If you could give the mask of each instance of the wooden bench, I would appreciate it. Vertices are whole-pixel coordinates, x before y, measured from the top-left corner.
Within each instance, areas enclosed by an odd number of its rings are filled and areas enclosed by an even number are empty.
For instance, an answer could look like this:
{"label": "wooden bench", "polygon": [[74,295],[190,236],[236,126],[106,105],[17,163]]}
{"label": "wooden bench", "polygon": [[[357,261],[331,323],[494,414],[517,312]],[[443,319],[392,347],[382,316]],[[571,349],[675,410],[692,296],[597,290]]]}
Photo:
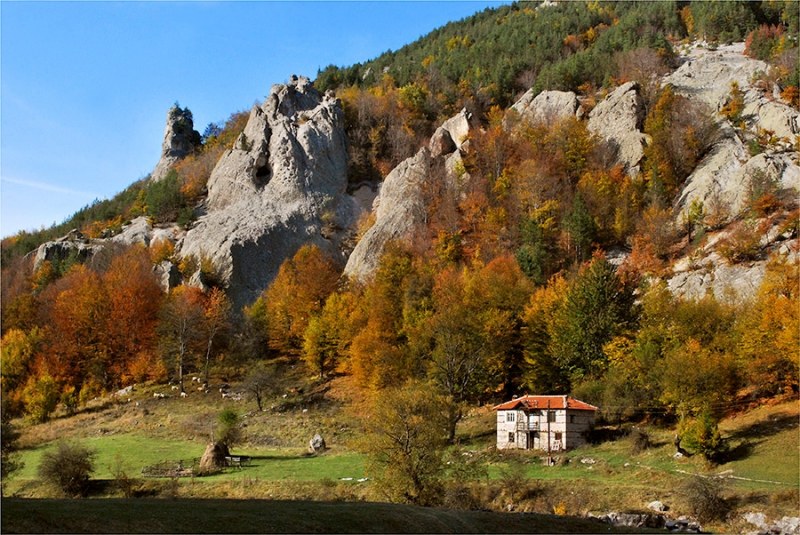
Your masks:
{"label": "wooden bench", "polygon": [[234,466],[240,468],[249,464],[250,460],[250,456],[237,455],[225,456],[226,466]]}

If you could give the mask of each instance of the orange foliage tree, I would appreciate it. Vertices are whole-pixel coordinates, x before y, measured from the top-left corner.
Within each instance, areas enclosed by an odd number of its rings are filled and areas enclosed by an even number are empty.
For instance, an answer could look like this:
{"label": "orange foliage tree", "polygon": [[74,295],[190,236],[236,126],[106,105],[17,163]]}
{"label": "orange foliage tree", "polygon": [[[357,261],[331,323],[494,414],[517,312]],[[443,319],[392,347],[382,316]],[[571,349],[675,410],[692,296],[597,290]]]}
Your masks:
{"label": "orange foliage tree", "polygon": [[263,300],[270,348],[284,354],[299,355],[303,345],[303,335],[311,318],[321,311],[327,297],[335,290],[340,274],[339,268],[333,260],[314,245],[305,245],[299,249],[295,255],[282,264],[276,277],[259,299]]}

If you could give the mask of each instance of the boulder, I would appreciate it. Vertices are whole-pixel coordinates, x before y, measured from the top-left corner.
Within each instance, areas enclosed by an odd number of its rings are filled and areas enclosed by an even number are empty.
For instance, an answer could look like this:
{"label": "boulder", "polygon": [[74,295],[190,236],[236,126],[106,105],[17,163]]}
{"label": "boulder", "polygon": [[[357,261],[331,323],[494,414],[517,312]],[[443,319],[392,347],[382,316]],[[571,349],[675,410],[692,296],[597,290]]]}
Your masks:
{"label": "boulder", "polygon": [[192,113],[187,108],[182,110],[179,106],[175,105],[168,110],[164,137],[162,144],[162,153],[159,161],[150,176],[152,181],[158,181],[164,178],[174,164],[191,153],[200,145],[201,139],[199,133],[194,129]]}
{"label": "boulder", "polygon": [[313,243],[344,264],[347,230],[353,226],[361,212],[357,202],[347,192],[347,159],[344,115],[339,101],[330,93],[321,95],[307,78],[293,76],[288,83],[274,86],[266,100],[252,109],[247,125],[234,146],[221,157],[209,178],[208,210],[186,234],[179,251],[180,256],[207,257],[213,262],[236,308],[252,302],[270,284],[282,262],[293,255],[304,244]]}
{"label": "boulder", "polygon": [[641,131],[645,116],[645,110],[643,101],[639,93],[639,86],[637,82],[628,82],[618,87],[603,100],[590,112],[587,127],[591,132],[602,138],[616,149],[616,161],[623,166],[628,173],[632,175],[638,173],[640,161],[643,157],[646,137]]}
{"label": "boulder", "polygon": [[668,280],[668,287],[673,294],[687,299],[698,300],[709,294],[714,296],[718,301],[734,303],[754,297],[765,274],[767,261],[762,261],[731,265],[721,261],[716,261],[711,265],[694,270],[676,274]]}
{"label": "boulder", "polygon": [[658,500],[657,500],[650,502],[647,506],[647,508],[653,511],[660,512],[664,512],[668,510],[669,508],[662,502]]}
{"label": "boulder", "polygon": [[177,266],[170,261],[166,260],[154,265],[153,270],[160,286],[164,292],[168,292],[180,284],[181,276]]}
{"label": "boulder", "polygon": [[744,520],[749,523],[752,524],[761,530],[767,531],[769,527],[768,523],[767,523],[765,514],[760,512],[748,512],[743,515]]}
{"label": "boulder", "polygon": [[742,114],[748,121],[751,128],[767,131],[793,145],[795,141],[795,137],[800,131],[800,112],[784,103],[773,100],[769,100],[756,91],[748,91],[748,98]]}
{"label": "boulder", "polygon": [[768,151],[750,158],[741,140],[731,128],[725,128],[721,138],[688,177],[676,204],[676,210],[679,220],[694,201],[702,201],[707,214],[713,208],[724,210],[715,216],[722,222],[730,222],[739,216],[747,207],[748,196],[753,177],[760,176],[774,181],[780,188],[800,191],[800,167],[795,161],[792,153],[777,153]]}
{"label": "boulder", "polygon": [[318,453],[325,450],[327,447],[324,438],[320,434],[316,434],[309,440],[309,452],[314,453]]}
{"label": "boulder", "polygon": [[536,95],[531,88],[510,108],[518,113],[521,119],[534,123],[554,123],[570,117],[582,118],[583,114],[583,109],[580,104],[575,93],[559,91],[543,91]]}
{"label": "boulder", "polygon": [[134,219],[128,224],[123,227],[121,232],[110,239],[111,241],[125,245],[132,245],[138,243],[149,247],[152,230],[152,227],[147,217],[141,216]]}

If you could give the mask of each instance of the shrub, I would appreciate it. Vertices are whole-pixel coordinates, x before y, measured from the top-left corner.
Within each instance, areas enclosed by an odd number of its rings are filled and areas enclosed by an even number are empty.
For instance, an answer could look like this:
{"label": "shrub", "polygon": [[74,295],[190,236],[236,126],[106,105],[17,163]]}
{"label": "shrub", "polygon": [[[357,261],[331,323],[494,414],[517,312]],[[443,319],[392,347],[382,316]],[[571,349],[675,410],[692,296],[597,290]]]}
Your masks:
{"label": "shrub", "polygon": [[639,428],[635,428],[630,432],[631,448],[631,453],[634,455],[638,454],[651,447],[652,447],[651,437],[647,432]]}
{"label": "shrub", "polygon": [[721,479],[698,476],[694,476],[683,483],[681,490],[688,503],[691,514],[702,522],[717,520],[723,520],[726,516],[730,508],[728,503],[722,496],[722,492],[723,484]]}
{"label": "shrub", "polygon": [[151,244],[150,249],[150,257],[153,264],[159,264],[164,261],[173,259],[175,247],[173,243],[167,239],[160,239]]}
{"label": "shrub", "polygon": [[94,470],[93,462],[96,452],[81,445],[62,441],[57,444],[56,449],[43,454],[38,470],[38,474],[43,481],[57,488],[67,497],[77,497],[86,495],[89,488],[90,475]]}
{"label": "shrub", "polygon": [[735,263],[757,259],[761,252],[761,244],[760,246],[761,235],[752,222],[742,221],[734,225],[729,235],[719,241],[718,252],[730,263]]}
{"label": "shrub", "polygon": [[219,413],[217,418],[218,422],[218,426],[216,432],[216,441],[225,446],[228,450],[241,440],[241,433],[240,418],[236,411],[230,409],[226,409]]}
{"label": "shrub", "polygon": [[702,454],[707,461],[714,462],[718,460],[725,452],[727,448],[727,443],[721,436],[718,427],[717,420],[709,409],[704,409],[696,418],[687,420],[682,423],[680,432],[681,440],[691,452]]}

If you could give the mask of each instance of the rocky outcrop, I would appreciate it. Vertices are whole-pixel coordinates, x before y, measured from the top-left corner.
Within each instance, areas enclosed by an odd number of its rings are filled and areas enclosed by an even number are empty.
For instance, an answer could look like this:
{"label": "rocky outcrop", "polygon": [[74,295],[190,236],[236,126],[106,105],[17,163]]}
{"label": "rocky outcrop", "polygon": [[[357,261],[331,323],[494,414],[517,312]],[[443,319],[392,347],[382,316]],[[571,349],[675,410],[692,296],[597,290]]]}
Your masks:
{"label": "rocky outcrop", "polygon": [[646,137],[641,131],[645,116],[645,110],[642,98],[639,93],[638,82],[628,82],[618,87],[612,92],[590,112],[587,129],[602,138],[616,150],[616,161],[623,166],[629,174],[634,175],[639,172],[639,163],[643,157]]}
{"label": "rocky outcrop", "polygon": [[[781,189],[792,189],[800,191],[800,170],[796,157],[795,136],[800,129],[800,115],[797,111],[765,94],[750,84],[757,72],[767,72],[769,67],[766,63],[743,56],[742,42],[712,50],[694,45],[687,51],[680,68],[665,78],[663,82],[672,84],[676,91],[690,99],[704,102],[719,111],[730,99],[731,83],[736,82],[743,94],[744,102],[742,129],[737,130],[720,116],[719,139],[687,179],[676,205],[679,220],[694,201],[702,201],[707,212],[710,208],[722,213],[715,214],[717,221],[728,222],[739,216],[745,207],[753,179],[771,180]],[[775,140],[759,154],[752,156],[746,143],[767,130],[773,134]]]}
{"label": "rocky outcrop", "polygon": [[195,150],[200,144],[201,139],[199,133],[194,129],[192,112],[187,108],[182,109],[176,104],[168,110],[161,157],[151,175],[151,180],[157,181],[163,179],[174,164]]}
{"label": "rocky outcrop", "polygon": [[88,260],[102,249],[102,244],[88,238],[76,229],[74,229],[65,236],[56,240],[44,243],[38,247],[33,255],[33,271],[38,270],[45,261],[55,264],[78,262],[82,263]]}
{"label": "rocky outcrop", "polygon": [[455,191],[458,187],[458,176],[459,161],[463,163],[461,153],[469,131],[469,114],[463,109],[459,114],[446,121],[433,135],[428,146],[421,149],[413,156],[400,163],[386,178],[374,203],[375,223],[365,234],[356,246],[349,258],[345,268],[345,275],[364,281],[375,271],[386,244],[391,241],[399,241],[412,244],[425,238],[427,217],[432,192]]}
{"label": "rocky outcrop", "polygon": [[736,82],[743,91],[757,72],[768,72],[769,66],[762,61],[754,60],[743,55],[744,43],[737,43],[710,50],[701,43],[690,47],[682,53],[682,64],[677,70],[664,78],[664,84],[671,84],[677,93],[702,101],[715,110],[722,108],[729,98],[732,82]]}
{"label": "rocky outcrop", "polygon": [[764,232],[759,245],[760,249],[759,259],[740,263],[731,263],[723,258],[719,253],[720,244],[729,239],[731,231],[725,230],[708,236],[705,245],[690,256],[679,259],[672,268],[672,274],[667,280],[668,287],[673,294],[688,299],[696,300],[712,294],[720,302],[734,303],[754,298],[766,273],[767,265],[770,258],[782,258],[791,263],[800,263],[800,244],[793,230],[786,230],[785,222],[778,221]]}
{"label": "rocky outcrop", "polygon": [[524,120],[534,123],[541,123],[550,124],[571,117],[581,118],[583,114],[583,109],[580,104],[575,93],[559,91],[543,91],[536,95],[532,89],[526,92],[511,108]]}
{"label": "rocky outcrop", "polygon": [[800,191],[800,168],[797,164],[796,159],[791,153],[778,153],[771,151],[759,154],[751,158],[738,135],[732,133],[720,139],[687,179],[677,203],[681,214],[695,201],[701,201],[707,213],[711,210],[720,211],[713,216],[721,222],[731,221],[745,209],[753,180],[773,182],[778,189],[792,189]]}
{"label": "rocky outcrop", "polygon": [[347,159],[343,112],[340,103],[332,94],[320,95],[307,78],[293,76],[289,83],[274,86],[266,100],[251,111],[247,125],[232,149],[220,159],[209,180],[208,211],[187,234],[180,249],[180,256],[206,257],[213,262],[236,307],[253,301],[275,276],[281,263],[305,243],[314,243],[344,263],[343,246],[348,230],[357,219],[360,209],[354,199],[346,194],[347,178]]}

